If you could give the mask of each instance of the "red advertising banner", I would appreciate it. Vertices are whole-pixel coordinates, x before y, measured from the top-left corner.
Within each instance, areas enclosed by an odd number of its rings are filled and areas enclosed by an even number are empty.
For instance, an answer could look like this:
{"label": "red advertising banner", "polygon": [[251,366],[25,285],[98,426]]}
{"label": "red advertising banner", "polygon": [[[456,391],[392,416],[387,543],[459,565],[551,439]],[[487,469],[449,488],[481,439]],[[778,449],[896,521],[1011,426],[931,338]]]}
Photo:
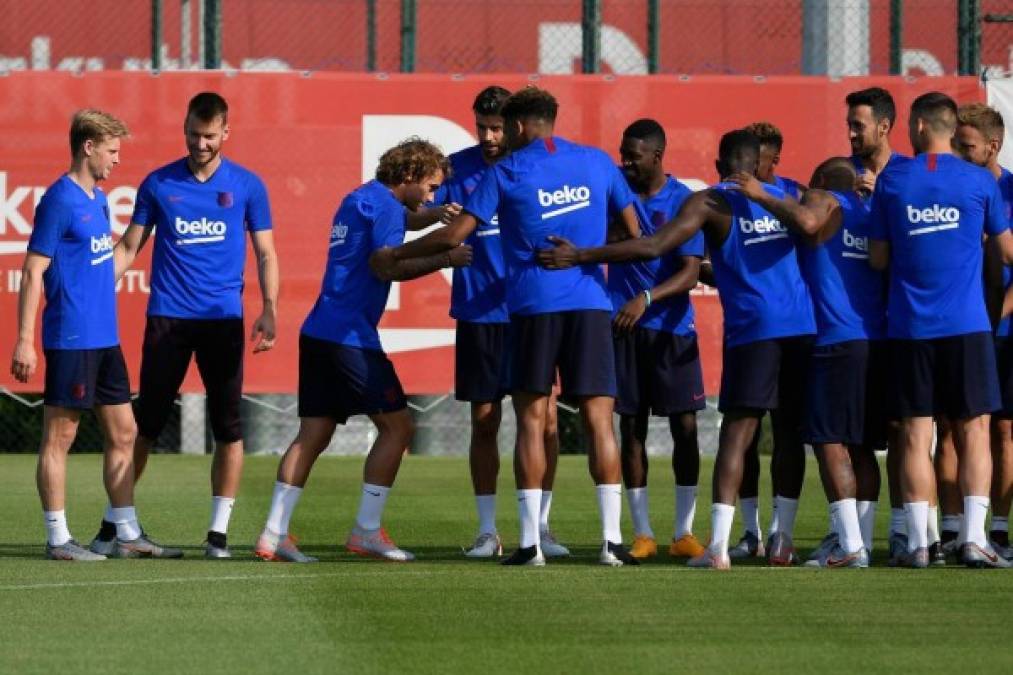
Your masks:
{"label": "red advertising banner", "polygon": [[[158,75],[104,71],[79,76],[53,71],[14,73],[0,80],[0,236],[0,358],[9,358],[16,335],[16,304],[20,269],[38,199],[68,165],[67,123],[75,109],[99,106],[125,119],[133,134],[123,145],[121,162],[105,186],[115,230],[120,234],[129,222],[137,185],[148,172],[185,154],[181,125],[188,99],[200,90],[217,90],[229,100],[232,132],[224,153],[259,174],[269,187],[282,275],[278,344],[274,351],[247,357],[246,389],[251,392],[292,392],[296,390],[298,329],[317,295],[324,268],[331,218],[342,197],[372,174],[377,158],[387,147],[412,134],[431,139],[450,153],[474,143],[470,105],[478,90],[492,83],[515,89],[532,82],[525,76],[479,77],[261,74],[173,73]],[[891,90],[901,113],[893,139],[896,149],[908,152],[905,111],[917,94],[940,89],[962,102],[985,97],[976,78],[815,78],[558,76],[540,78],[537,83],[555,93],[561,104],[557,132],[565,137],[604,148],[615,156],[623,127],[639,117],[654,117],[664,125],[669,136],[667,170],[697,187],[716,181],[714,162],[718,140],[723,132],[761,119],[781,127],[786,140],[779,173],[805,181],[819,160],[848,152],[844,98],[849,91],[877,84]],[[438,273],[394,288],[380,329],[407,391],[414,393],[444,393],[453,387],[453,322],[448,316],[449,274]],[[139,365],[150,259],[149,249],[119,286],[120,335],[135,387]],[[703,292],[694,295],[708,393],[715,393],[720,376],[721,311],[716,295]],[[245,304],[248,323],[258,313],[260,300],[252,257],[248,258]],[[41,391],[42,372],[26,385],[14,383],[5,364],[0,371],[0,386],[16,391]],[[187,390],[201,389],[193,371],[184,385]]]}

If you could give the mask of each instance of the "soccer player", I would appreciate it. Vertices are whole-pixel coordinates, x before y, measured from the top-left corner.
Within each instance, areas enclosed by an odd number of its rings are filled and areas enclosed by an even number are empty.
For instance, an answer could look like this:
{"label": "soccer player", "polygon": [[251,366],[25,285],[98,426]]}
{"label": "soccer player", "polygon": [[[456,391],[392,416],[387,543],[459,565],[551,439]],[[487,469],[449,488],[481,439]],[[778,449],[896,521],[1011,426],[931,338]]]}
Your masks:
{"label": "soccer player", "polygon": [[805,440],[815,447],[834,531],[827,549],[806,564],[824,567],[868,567],[880,483],[879,468],[869,438],[884,439],[886,426],[882,399],[886,325],[884,275],[868,265],[869,207],[856,191],[856,172],[847,157],[834,157],[818,166],[800,204],[774,197],[750,174],[736,174],[729,180],[741,186],[744,193],[777,216],[780,221],[800,233],[807,244],[799,248],[801,269],[812,294],[817,326],[817,338],[811,360],[806,389]]}
{"label": "soccer player", "polygon": [[110,521],[122,547],[109,553],[127,554],[149,546],[140,531],[133,503],[133,443],[136,432],[127,373],[118,338],[112,237],[107,199],[97,184],[106,179],[120,160],[121,139],[129,134],[126,125],[111,114],[89,108],[75,113],[70,126],[71,168],[46,190],[36,209],[33,229],[23,267],[18,304],[18,337],[12,359],[11,373],[19,382],[28,382],[38,367],[34,343],[36,314],[43,291],[46,299],[42,320],[42,340],[46,362],[42,437],[38,456],[37,481],[47,533],[46,558],[61,560],[94,561],[107,558],[81,547],[68,530],[65,509],[66,459],[77,432],[82,410],[93,409],[104,436],[104,483],[111,504]]}
{"label": "soccer player", "polygon": [[[205,555],[213,559],[230,557],[226,534],[242,471],[243,453],[240,413],[243,366],[244,334],[242,297],[247,231],[256,256],[263,307],[252,328],[253,353],[260,353],[274,346],[279,277],[267,191],[259,176],[221,155],[230,132],[227,102],[217,93],[203,91],[190,100],[183,127],[188,155],[149,174],[140,185],[130,227],[117,245],[117,272],[128,269],[154,230],[155,239],[137,406],[138,437],[135,446],[135,473],[138,481],[143,473],[149,453],[164,426],[192,358],[196,360],[207,394],[209,415],[216,446],[212,468],[212,500]],[[91,547],[97,552],[109,549],[113,534],[106,517]],[[165,548],[153,553],[156,557],[182,557],[181,550]]]}
{"label": "soccer player", "polygon": [[933,415],[944,414],[952,421],[960,457],[959,480],[964,499],[962,560],[970,567],[1009,567],[988,543],[985,532],[992,469],[988,436],[990,412],[1001,407],[994,349],[983,295],[981,242],[984,234],[996,238],[1005,262],[1013,261],[1013,242],[997,182],[989,172],[952,156],[951,143],[957,124],[957,106],[949,96],[931,91],[912,102],[908,133],[917,158],[889,167],[877,179],[872,206],[869,262],[877,269],[889,269],[888,334],[890,339],[895,411],[900,423],[901,485],[907,519],[908,547],[897,563],[919,569],[929,565],[927,526],[929,501],[935,482],[930,455]]}
{"label": "soccer player", "polygon": [[[670,556],[695,557],[704,551],[692,532],[699,472],[696,411],[705,407],[702,373],[689,293],[697,284],[704,245],[702,232],[665,257],[653,261],[609,265],[608,286],[614,310],[616,370],[618,390],[615,409],[620,415],[621,455],[624,481],[636,538],[629,554],[639,559],[657,555],[657,543],[649,521],[646,441],[650,414],[667,417],[673,441],[672,467],[675,477],[675,526],[669,549]],[[655,119],[639,119],[625,129],[620,146],[623,173],[639,199],[637,205],[642,230],[647,235],[672,218],[692,192],[672,176],[665,173],[664,158],[666,139],[664,130]]]}
{"label": "soccer player", "polygon": [[[764,411],[780,409],[773,432],[783,435],[774,459],[777,473],[779,528],[774,534],[770,560],[774,565],[790,565],[796,560],[791,536],[804,472],[804,453],[799,433],[806,366],[815,330],[811,299],[800,273],[795,243],[788,231],[773,215],[741,194],[735,185],[723,183],[688,198],[676,217],[649,236],[593,248],[576,248],[564,239],[552,237],[555,247],[538,251],[539,262],[550,269],[657,258],[689,240],[702,229],[707,237],[714,273],[724,313],[723,371],[719,404],[723,417],[713,481],[712,534],[705,553],[689,560],[690,567],[729,568],[728,544],[737,493],[741,484],[744,457]],[[760,145],[754,134],[738,129],[722,136],[716,168],[723,179],[737,172],[755,173]],[[785,195],[780,189],[766,184],[765,189],[780,199]]]}
{"label": "soccer player", "polygon": [[[509,390],[508,356],[509,316],[506,299],[506,276],[498,220],[494,217],[490,223],[481,223],[466,240],[474,255],[470,266],[454,268],[450,315],[457,320],[456,336],[455,397],[471,404],[471,437],[469,449],[470,469],[479,521],[477,536],[471,548],[465,552],[466,557],[482,558],[502,555],[502,547],[496,526],[496,489],[499,466],[498,434],[502,412],[502,398]],[[478,93],[472,107],[479,144],[449,156],[452,173],[436,193],[435,203],[452,209],[455,214],[473,191],[488,168],[507,154],[501,108],[511,92],[499,86],[490,86]],[[548,526],[553,484],[558,456],[557,414],[555,396],[549,396],[546,410],[546,470],[543,482],[540,512],[540,540],[543,554],[548,557],[566,556],[570,551],[557,541]]]}
{"label": "soccer player", "polygon": [[[1013,345],[1010,341],[1010,318],[1004,315],[998,322],[995,341],[1002,406],[992,417],[991,442],[993,465],[991,495],[992,515],[989,539],[996,551],[1008,559],[1013,558],[1008,536],[1008,518],[1013,492]],[[981,103],[972,103],[960,107],[958,111],[958,124],[954,144],[957,154],[967,161],[987,169],[998,182],[1007,220],[1013,219],[1013,173],[999,165],[998,156],[1002,147],[1004,132],[1003,118],[997,110]],[[1002,265],[1001,257],[993,246],[986,250],[986,289],[989,294],[990,314],[994,317],[1002,312],[1003,299],[1011,285],[1010,267]],[[960,511],[960,490],[954,490],[956,499],[943,500],[944,490],[940,485],[940,501],[944,514],[944,541],[956,534]],[[955,475],[951,481],[956,484]]]}
{"label": "soccer player", "polygon": [[760,156],[756,174],[758,179],[764,182],[775,186],[797,201],[805,190],[805,186],[792,179],[776,175],[775,170],[780,161],[780,154],[783,148],[783,136],[781,132],[774,124],[764,121],[759,121],[745,127],[746,131],[756,136],[760,142]]}
{"label": "soccer player", "polygon": [[623,547],[620,526],[621,500],[621,467],[612,421],[616,384],[611,332],[611,308],[601,267],[589,265],[562,272],[547,272],[536,264],[535,251],[550,235],[565,235],[592,246],[604,243],[610,215],[620,214],[629,235],[640,234],[632,195],[622,174],[607,155],[599,150],[575,144],[553,134],[558,105],[551,93],[531,86],[514,93],[502,107],[505,136],[513,153],[487,170],[464,206],[464,212],[447,226],[385,254],[381,262],[391,266],[395,261],[442,252],[464,241],[479,225],[498,217],[507,273],[507,300],[513,330],[511,385],[518,426],[515,463],[521,529],[520,548],[503,562],[508,565],[545,565],[539,542],[539,516],[542,487],[546,468],[545,433],[546,405],[558,367],[563,395],[577,400],[589,442],[589,466],[597,488],[603,540],[599,560],[606,565],[638,564]]}
{"label": "soccer player", "polygon": [[328,447],[337,425],[354,415],[368,415],[379,431],[365,462],[361,499],[355,523],[346,542],[347,549],[362,556],[402,562],[414,561],[414,555],[396,546],[382,526],[382,513],[405,451],[412,439],[414,426],[399,378],[382,348],[377,327],[385,308],[392,282],[413,279],[445,267],[468,265],[472,250],[466,245],[432,256],[399,263],[378,274],[372,268],[377,249],[402,244],[406,229],[406,211],[417,211],[422,204],[431,200],[450,168],[438,147],[414,137],[386,151],[380,158],[375,178],[344,197],[333,219],[321,293],[301,329],[299,348],[299,432],[280,462],[268,518],[255,547],[255,555],[265,560],[303,563],[316,561],[298,550],[288,526],[316,458]]}

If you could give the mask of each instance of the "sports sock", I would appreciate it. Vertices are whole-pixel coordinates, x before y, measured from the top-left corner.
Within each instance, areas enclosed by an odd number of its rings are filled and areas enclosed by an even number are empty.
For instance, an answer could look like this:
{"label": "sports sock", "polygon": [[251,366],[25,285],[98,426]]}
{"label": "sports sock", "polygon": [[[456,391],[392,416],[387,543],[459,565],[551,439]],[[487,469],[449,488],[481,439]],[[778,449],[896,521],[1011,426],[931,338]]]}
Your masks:
{"label": "sports sock", "polygon": [[391,488],[367,483],[363,483],[359,508],[356,518],[356,523],[359,528],[368,531],[378,530],[381,526],[382,515],[389,492]]}
{"label": "sports sock", "polygon": [[539,519],[541,499],[541,489],[518,489],[517,493],[520,525],[520,548],[527,548],[539,544]]}
{"label": "sports sock", "polygon": [[60,546],[68,542],[72,538],[67,525],[65,510],[60,510],[56,511],[44,511],[44,517],[47,533],[47,540],[49,545],[54,546]]}
{"label": "sports sock", "polygon": [[746,532],[752,532],[758,540],[762,538],[762,530],[760,526],[758,499],[756,496],[749,498],[744,498],[740,500],[743,524]]}
{"label": "sports sock", "polygon": [[212,498],[210,523],[208,529],[210,531],[227,534],[230,519],[235,501],[234,498],[214,496]]}
{"label": "sports sock", "polygon": [[303,489],[276,480],[274,487],[269,515],[264,528],[282,539],[287,535],[290,521]]}
{"label": "sports sock", "polygon": [[779,496],[776,496],[775,500],[778,523],[778,531],[783,533],[790,537],[793,535],[793,531],[798,505],[798,500]]}
{"label": "sports sock", "polygon": [[674,539],[677,540],[682,537],[691,534],[695,516],[696,500],[698,488],[695,485],[691,486],[675,485],[675,518]]}
{"label": "sports sock", "polygon": [[722,556],[727,555],[730,534],[735,511],[734,506],[721,503],[713,503],[711,511],[712,525],[711,530],[712,532],[711,541],[708,548],[713,552]]}
{"label": "sports sock", "polygon": [[832,502],[828,504],[829,531],[837,535],[839,540],[842,540],[842,535],[840,527],[839,514],[839,508],[833,507],[836,502]]}
{"label": "sports sock", "polygon": [[773,503],[771,520],[769,530],[770,535],[772,535],[779,530],[780,522],[779,518],[777,502],[776,497]]}
{"label": "sports sock", "polygon": [[475,495],[476,506],[479,519],[478,532],[479,535],[489,533],[494,534],[497,532],[495,523],[496,517],[496,494],[487,494],[485,495]]}
{"label": "sports sock", "polygon": [[941,528],[942,532],[947,532],[958,533],[960,529],[962,517],[960,514],[943,514],[942,519]]}
{"label": "sports sock", "polygon": [[891,507],[891,516],[889,532],[892,535],[897,534],[906,536],[908,531],[907,528],[907,518],[905,508],[895,508]]}
{"label": "sports sock", "polygon": [[856,500],[852,498],[847,498],[829,504],[833,514],[833,518],[836,522],[838,538],[841,546],[847,553],[853,553],[864,547],[864,542],[859,523]]}
{"label": "sports sock", "polygon": [[857,512],[863,540],[863,545],[871,557],[874,539],[875,518],[877,503],[873,501],[863,501],[859,500],[856,504]]}
{"label": "sports sock", "polygon": [[596,489],[602,527],[603,540],[616,544],[622,544],[622,539],[620,523],[621,516],[622,488],[621,484],[598,484]]}
{"label": "sports sock", "polygon": [[132,541],[136,539],[142,534],[138,523],[135,509],[132,505],[127,507],[115,507],[111,509],[112,522],[115,524],[117,532],[117,538],[122,541]]}
{"label": "sports sock", "polygon": [[930,506],[928,511],[927,528],[927,539],[930,545],[940,541],[938,514],[938,507]]}
{"label": "sports sock", "polygon": [[626,492],[633,524],[635,536],[646,536],[654,538],[654,534],[649,522],[648,491],[648,487],[641,487],[639,488],[627,488]]}
{"label": "sports sock", "polygon": [[548,522],[551,509],[553,492],[550,490],[545,490],[543,489],[541,494],[539,520],[539,527],[541,532],[545,532],[549,531],[549,527]]}
{"label": "sports sock", "polygon": [[912,552],[920,548],[926,548],[929,543],[927,540],[928,501],[920,501],[918,502],[911,502],[903,504],[907,520],[908,552]]}
{"label": "sports sock", "polygon": [[989,498],[985,496],[965,496],[963,500],[964,506],[964,525],[965,541],[983,547],[987,546],[987,539],[985,533],[985,523],[989,506]]}

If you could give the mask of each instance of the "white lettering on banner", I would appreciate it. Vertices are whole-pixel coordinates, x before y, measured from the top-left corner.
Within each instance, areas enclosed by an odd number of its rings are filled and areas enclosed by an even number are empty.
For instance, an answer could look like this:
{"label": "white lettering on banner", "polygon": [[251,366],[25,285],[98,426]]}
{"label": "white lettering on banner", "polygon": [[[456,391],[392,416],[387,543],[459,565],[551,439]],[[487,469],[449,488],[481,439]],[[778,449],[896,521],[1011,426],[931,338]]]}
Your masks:
{"label": "white lettering on banner", "polygon": [[[542,74],[574,74],[574,64],[580,62],[582,51],[582,30],[580,22],[544,22],[538,24],[538,72]],[[646,57],[633,39],[619,28],[604,23],[601,27],[601,61],[616,74],[625,75],[646,75],[648,71]]]}

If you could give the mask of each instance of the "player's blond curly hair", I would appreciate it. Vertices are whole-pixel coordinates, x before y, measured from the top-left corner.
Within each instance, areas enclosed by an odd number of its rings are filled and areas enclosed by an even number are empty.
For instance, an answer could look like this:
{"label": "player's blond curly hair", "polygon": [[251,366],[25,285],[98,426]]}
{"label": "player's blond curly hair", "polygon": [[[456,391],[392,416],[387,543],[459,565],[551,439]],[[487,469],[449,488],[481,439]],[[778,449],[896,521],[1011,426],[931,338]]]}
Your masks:
{"label": "player's blond curly hair", "polygon": [[69,137],[71,151],[74,156],[79,152],[86,141],[90,140],[96,144],[108,139],[129,136],[129,129],[123,121],[111,114],[97,109],[82,109],[75,113],[71,122]]}
{"label": "player's blond curly hair", "polygon": [[451,171],[448,159],[436,145],[418,137],[411,137],[386,151],[380,158],[375,175],[377,180],[386,185],[394,186],[406,183],[417,182],[441,170],[445,178],[449,176]]}

